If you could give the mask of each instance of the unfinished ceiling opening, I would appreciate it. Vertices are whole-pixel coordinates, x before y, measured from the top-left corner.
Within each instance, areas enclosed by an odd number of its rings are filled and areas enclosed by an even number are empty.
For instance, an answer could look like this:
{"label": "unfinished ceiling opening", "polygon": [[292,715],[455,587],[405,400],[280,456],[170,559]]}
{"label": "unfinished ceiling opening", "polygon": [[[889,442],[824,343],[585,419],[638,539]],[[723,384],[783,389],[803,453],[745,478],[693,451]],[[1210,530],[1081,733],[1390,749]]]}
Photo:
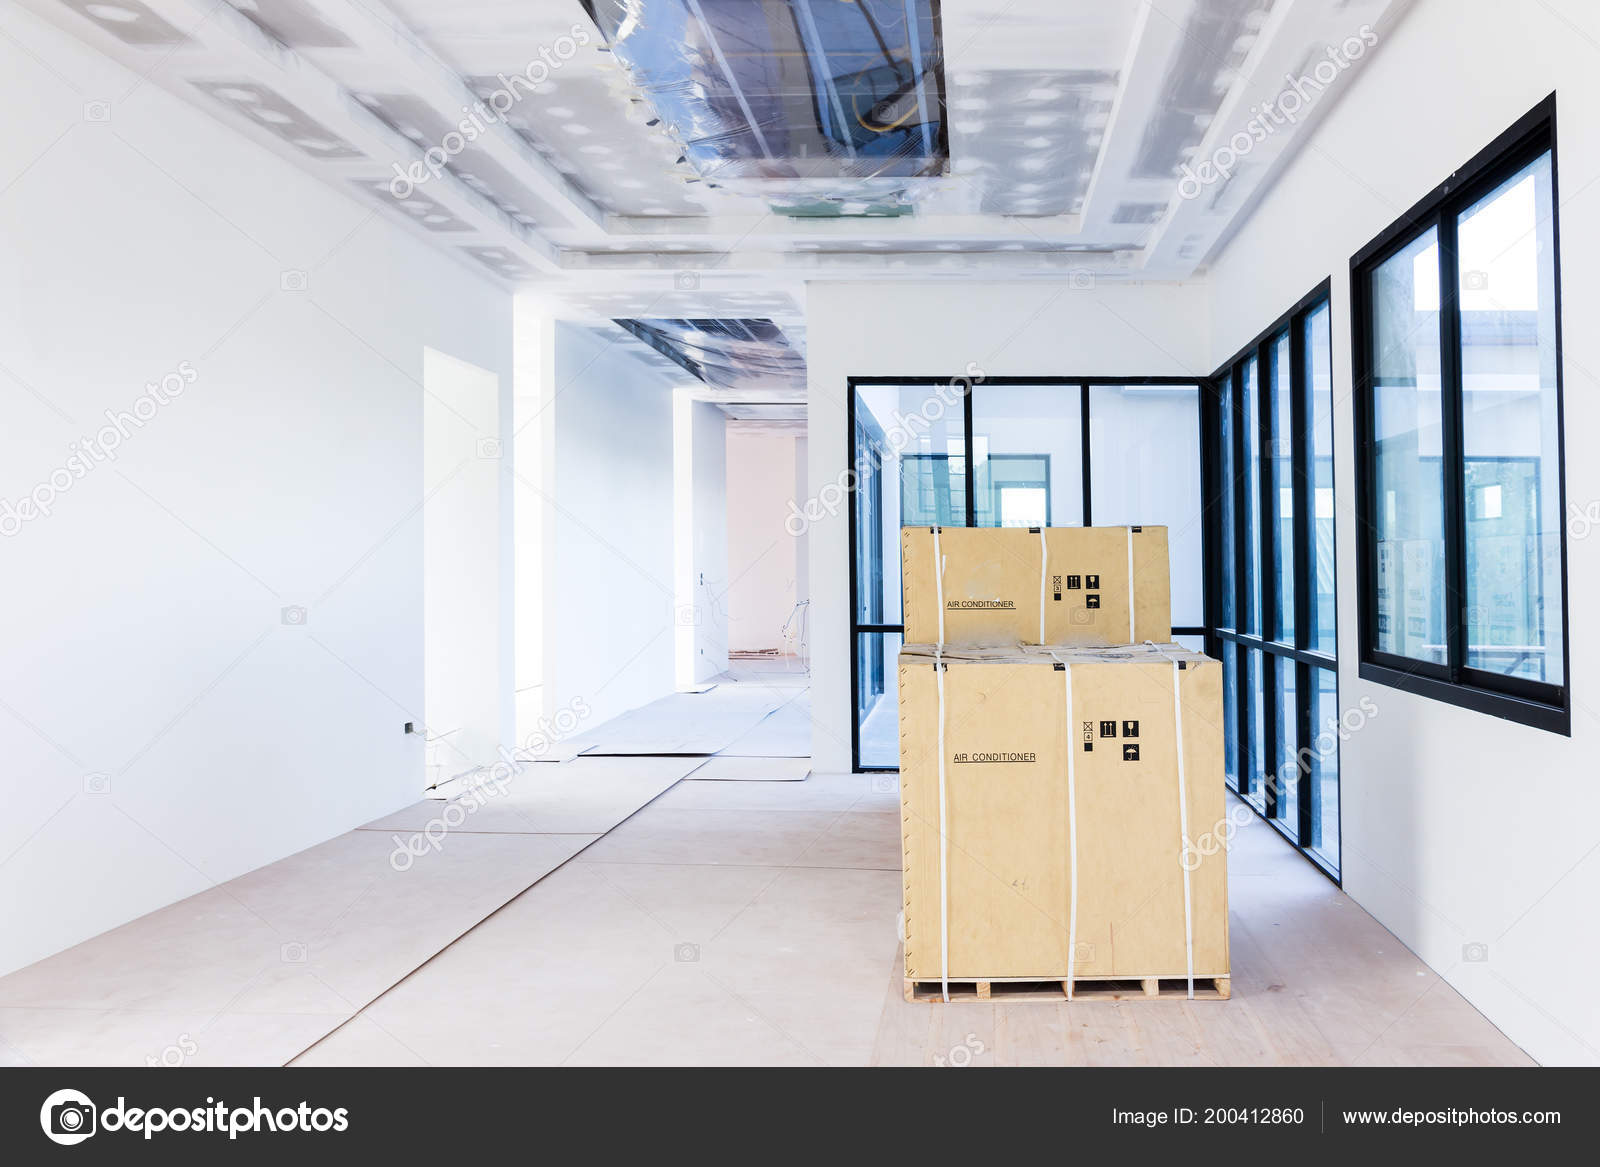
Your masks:
{"label": "unfinished ceiling opening", "polygon": [[586,5],[620,64],[683,149],[686,160],[709,185],[763,198],[782,213],[819,216],[903,214],[926,180],[945,174],[948,158],[938,0],[857,0],[849,5],[825,0],[586,0]]}
{"label": "unfinished ceiling opening", "polygon": [[781,328],[769,319],[663,319],[616,319],[621,327],[711,387],[730,390],[758,390],[764,395],[786,392],[804,392],[806,385],[805,357]]}

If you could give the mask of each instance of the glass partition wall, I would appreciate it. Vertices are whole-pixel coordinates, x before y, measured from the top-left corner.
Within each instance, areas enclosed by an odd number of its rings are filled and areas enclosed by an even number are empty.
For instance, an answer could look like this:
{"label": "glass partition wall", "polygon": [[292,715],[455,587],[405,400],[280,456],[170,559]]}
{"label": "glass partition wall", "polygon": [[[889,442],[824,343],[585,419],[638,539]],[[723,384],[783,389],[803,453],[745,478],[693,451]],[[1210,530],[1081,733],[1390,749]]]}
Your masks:
{"label": "glass partition wall", "polygon": [[1350,729],[1338,708],[1335,624],[1331,337],[1326,283],[1284,315],[1216,374],[1209,389],[1207,482],[1218,553],[1213,557],[1208,653],[1223,662],[1227,781],[1239,796],[1331,877],[1339,876],[1339,742]]}
{"label": "glass partition wall", "polygon": [[992,378],[970,382],[957,378],[854,378],[850,379],[852,679],[855,710],[853,756],[857,770],[898,768],[897,658],[903,629],[900,601],[900,528],[905,525],[986,526],[1166,525],[1170,533],[1174,636],[1198,650],[1206,630],[1200,388],[1195,381]]}

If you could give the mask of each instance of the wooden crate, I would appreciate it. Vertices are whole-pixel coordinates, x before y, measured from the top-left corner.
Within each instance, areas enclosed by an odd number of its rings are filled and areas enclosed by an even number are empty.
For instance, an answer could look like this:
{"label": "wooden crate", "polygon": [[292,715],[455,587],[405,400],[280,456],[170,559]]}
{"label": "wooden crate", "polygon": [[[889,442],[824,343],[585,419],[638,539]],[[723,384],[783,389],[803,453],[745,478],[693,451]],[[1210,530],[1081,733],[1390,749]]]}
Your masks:
{"label": "wooden crate", "polygon": [[938,528],[939,560],[934,555],[934,527],[902,527],[901,537],[904,638],[909,644],[939,641],[941,600],[945,643],[951,646],[1041,644],[1041,600],[1044,614],[1043,644],[1106,646],[1171,640],[1170,581],[1167,528],[1161,526],[1014,528]]}
{"label": "wooden crate", "polygon": [[[1186,978],[1213,982],[1229,976],[1226,850],[1184,852],[1178,789],[1178,716],[1181,711],[1186,824],[1191,843],[1219,835],[1225,822],[1220,662],[1171,646],[1092,650],[971,650],[934,655],[926,646],[907,646],[900,659],[902,830],[907,981],[938,982],[942,969],[940,808],[938,791],[939,679],[944,686],[949,978],[965,983],[1050,982]],[[1192,963],[1185,948],[1185,854]],[[1067,779],[1068,750],[1073,760],[1072,800]]]}

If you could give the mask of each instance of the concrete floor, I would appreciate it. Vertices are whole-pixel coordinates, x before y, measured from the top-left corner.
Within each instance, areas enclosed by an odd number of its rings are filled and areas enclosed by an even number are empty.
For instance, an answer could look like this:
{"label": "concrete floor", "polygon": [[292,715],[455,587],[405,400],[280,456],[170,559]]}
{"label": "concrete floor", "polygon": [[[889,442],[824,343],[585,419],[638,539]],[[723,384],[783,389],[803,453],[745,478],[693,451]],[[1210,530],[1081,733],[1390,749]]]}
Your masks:
{"label": "concrete floor", "polygon": [[[395,848],[441,818],[444,804],[427,802],[146,917],[0,980],[0,1064],[700,1065],[1029,1064],[1530,1064],[1524,1054],[1263,823],[1252,819],[1235,837],[1230,857],[1233,1000],[916,1005],[902,1000],[897,924],[900,901],[898,793],[893,775],[814,775],[802,781],[696,781],[700,758],[610,757],[530,766],[505,795],[468,814],[406,865]],[[793,778],[793,762],[773,760],[773,777]]]}

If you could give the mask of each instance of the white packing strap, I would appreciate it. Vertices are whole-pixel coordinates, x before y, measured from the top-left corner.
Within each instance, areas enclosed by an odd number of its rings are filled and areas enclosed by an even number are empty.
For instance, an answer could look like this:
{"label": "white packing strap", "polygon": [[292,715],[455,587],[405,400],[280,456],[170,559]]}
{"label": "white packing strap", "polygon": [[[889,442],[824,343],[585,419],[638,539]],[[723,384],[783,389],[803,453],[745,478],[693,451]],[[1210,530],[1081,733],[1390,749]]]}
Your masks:
{"label": "white packing strap", "polygon": [[938,783],[940,854],[939,864],[940,882],[941,983],[943,1000],[949,1002],[948,864],[947,781],[945,671],[941,653],[936,651],[935,667],[938,698]]}
{"label": "white packing strap", "polygon": [[[1174,714],[1181,843],[1180,856],[1187,856],[1190,852],[1190,838],[1188,832],[1182,706],[1180,686],[1181,662],[1174,660],[1172,664]],[[1194,968],[1191,888],[1189,865],[1181,862],[1183,874],[1185,934],[1188,999],[1194,998]]]}
{"label": "white packing strap", "polygon": [[1127,530],[1127,553],[1128,583],[1127,598],[1128,602],[1129,620],[1128,644],[1136,643],[1135,636],[1135,597],[1134,574],[1134,529],[1131,525]]}
{"label": "white packing strap", "polygon": [[945,642],[945,615],[942,586],[944,570],[944,564],[940,544],[940,527],[934,525],[932,529],[933,539],[933,559],[936,589],[936,600],[938,611],[938,646],[942,647]]}
{"label": "white packing strap", "polygon": [[1078,903],[1078,882],[1076,832],[1075,766],[1076,747],[1072,699],[1072,680],[1070,663],[1061,661],[1053,652],[1052,655],[1063,668],[1065,693],[1067,801],[1069,837],[1069,870],[1070,886],[1066,994],[1068,1001],[1073,1000],[1074,988],[1076,945],[1076,923]]}
{"label": "white packing strap", "polygon": [[1039,636],[1038,643],[1042,645],[1048,643],[1045,632],[1046,628],[1046,610],[1048,550],[1044,527],[1039,528],[1041,552]]}

